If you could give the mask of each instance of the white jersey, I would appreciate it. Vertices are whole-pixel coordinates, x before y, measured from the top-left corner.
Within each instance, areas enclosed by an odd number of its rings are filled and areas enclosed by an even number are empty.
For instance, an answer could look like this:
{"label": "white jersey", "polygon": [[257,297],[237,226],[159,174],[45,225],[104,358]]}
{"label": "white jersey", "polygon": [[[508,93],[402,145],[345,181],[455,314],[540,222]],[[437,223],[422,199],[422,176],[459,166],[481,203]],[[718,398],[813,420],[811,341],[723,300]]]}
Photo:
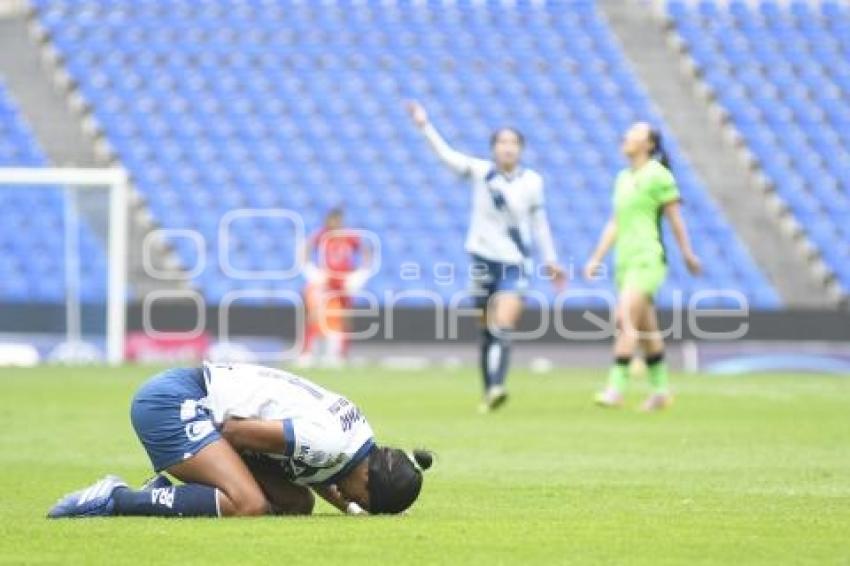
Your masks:
{"label": "white jersey", "polygon": [[216,425],[220,425],[229,418],[239,418],[282,421],[285,441],[285,454],[267,454],[281,460],[288,479],[299,485],[307,485],[334,482],[363,460],[374,444],[372,429],[357,407],[351,401],[308,380],[285,371],[249,364],[212,364],[204,362],[203,367],[208,396],[199,403],[209,410]]}
{"label": "white jersey", "polygon": [[557,259],[544,208],[544,185],[542,177],[532,169],[520,168],[509,176],[498,171],[493,163],[465,155],[452,149],[431,125],[427,125],[423,132],[440,159],[457,173],[470,179],[473,188],[470,224],[465,245],[466,251],[488,260],[511,264],[522,264],[529,260],[531,251],[536,246],[544,262],[553,264]]}

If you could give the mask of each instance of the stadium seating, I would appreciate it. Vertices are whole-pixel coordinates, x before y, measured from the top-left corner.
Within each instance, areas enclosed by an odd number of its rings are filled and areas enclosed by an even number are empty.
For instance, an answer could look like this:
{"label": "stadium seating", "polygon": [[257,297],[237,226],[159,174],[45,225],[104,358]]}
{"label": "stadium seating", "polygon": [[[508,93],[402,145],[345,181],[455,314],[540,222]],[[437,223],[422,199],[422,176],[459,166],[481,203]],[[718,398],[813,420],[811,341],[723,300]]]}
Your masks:
{"label": "stadium seating", "polygon": [[[401,262],[417,260],[428,274],[437,262],[450,262],[463,273],[468,263],[462,248],[470,198],[463,183],[440,167],[406,117],[401,101],[412,96],[423,101],[437,126],[458,149],[485,156],[490,129],[508,122],[525,131],[530,142],[526,160],[546,176],[549,214],[561,257],[580,271],[609,213],[612,177],[623,164],[619,152],[620,133],[635,119],[660,120],[592,2],[580,0],[568,4],[519,2],[334,2],[182,0],[118,2],[107,0],[35,0],[37,13],[121,161],[127,166],[157,221],[167,228],[199,230],[207,239],[208,267],[193,281],[212,302],[234,289],[296,290],[299,280],[257,282],[230,277],[219,268],[219,219],[234,207],[262,208],[281,207],[297,210],[314,229],[329,206],[344,203],[349,225],[375,231],[382,240],[382,269],[368,284],[376,292],[427,287],[445,296],[466,288],[465,275],[446,285],[400,277]],[[687,277],[676,249],[672,249],[671,276],[660,297],[661,305],[672,305],[675,289],[683,289],[686,297],[703,288],[740,288],[757,308],[776,308],[780,301],[705,191],[671,137],[667,136],[697,249],[709,267],[703,280]],[[234,268],[256,270],[282,269],[293,262],[292,233],[277,219],[259,218],[235,221],[225,254]],[[187,267],[195,263],[193,244],[186,238],[171,240]],[[573,289],[599,286],[575,280]]]}
{"label": "stadium seating", "polygon": [[694,3],[675,0],[668,4],[669,14],[704,77],[742,135],[780,196],[805,228],[846,293],[850,291],[850,106],[847,98],[850,93],[850,4],[836,0],[825,0],[819,3],[796,1],[785,3],[766,1],[755,4],[738,0],[731,0],[727,5],[711,2]]}
{"label": "stadium seating", "polygon": [[[55,187],[16,186],[0,188],[0,208],[3,212],[3,221],[0,225],[0,301],[14,302],[57,303],[65,300],[64,202],[62,189]],[[48,162],[0,80],[0,166],[44,166]],[[97,240],[87,224],[81,222],[79,235],[80,253],[83,260],[80,271],[81,299],[90,302],[100,302],[105,295],[106,265],[103,243]]]}

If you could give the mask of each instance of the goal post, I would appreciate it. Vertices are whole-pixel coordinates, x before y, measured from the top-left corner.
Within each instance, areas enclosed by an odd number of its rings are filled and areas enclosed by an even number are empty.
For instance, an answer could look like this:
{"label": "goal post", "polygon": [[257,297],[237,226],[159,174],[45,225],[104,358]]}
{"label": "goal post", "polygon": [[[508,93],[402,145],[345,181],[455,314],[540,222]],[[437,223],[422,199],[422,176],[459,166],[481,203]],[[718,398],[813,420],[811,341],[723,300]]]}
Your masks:
{"label": "goal post", "polygon": [[128,176],[123,168],[60,168],[0,167],[0,190],[15,190],[62,189],[65,195],[64,210],[65,254],[65,311],[66,341],[80,340],[81,327],[79,266],[80,262],[78,240],[80,216],[78,194],[96,189],[108,191],[106,252],[106,303],[105,348],[106,360],[109,364],[116,365],[124,362],[124,347],[126,327],[128,228]]}

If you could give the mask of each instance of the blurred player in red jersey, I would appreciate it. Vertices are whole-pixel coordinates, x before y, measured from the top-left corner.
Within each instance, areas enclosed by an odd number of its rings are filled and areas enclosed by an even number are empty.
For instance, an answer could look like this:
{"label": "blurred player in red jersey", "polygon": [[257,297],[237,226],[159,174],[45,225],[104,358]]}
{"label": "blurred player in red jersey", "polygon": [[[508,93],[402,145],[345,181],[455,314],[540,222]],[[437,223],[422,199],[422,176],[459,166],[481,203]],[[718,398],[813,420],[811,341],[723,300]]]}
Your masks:
{"label": "blurred player in red jersey", "polygon": [[356,291],[365,283],[371,258],[371,251],[362,241],[357,232],[343,227],[343,210],[335,207],[328,212],[323,226],[309,238],[303,251],[304,271],[307,282],[304,291],[306,314],[306,325],[303,352],[299,359],[299,365],[308,366],[315,364],[317,351],[317,340],[323,345],[321,362],[326,365],[336,366],[341,364],[348,352],[347,327],[347,311],[351,305],[350,293]]}

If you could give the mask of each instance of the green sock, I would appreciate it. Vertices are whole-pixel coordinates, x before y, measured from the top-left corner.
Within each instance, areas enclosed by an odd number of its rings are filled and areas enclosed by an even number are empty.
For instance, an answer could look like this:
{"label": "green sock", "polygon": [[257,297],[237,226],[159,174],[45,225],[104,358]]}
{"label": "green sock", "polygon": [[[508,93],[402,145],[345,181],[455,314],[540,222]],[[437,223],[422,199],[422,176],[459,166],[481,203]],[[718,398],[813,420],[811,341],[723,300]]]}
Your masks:
{"label": "green sock", "polygon": [[628,384],[630,360],[630,357],[617,357],[614,364],[611,367],[609,371],[608,386],[619,392],[623,392],[626,388]]}
{"label": "green sock", "polygon": [[654,393],[660,393],[664,394],[668,393],[669,387],[669,379],[667,365],[664,359],[664,353],[662,352],[653,355],[647,356],[646,361],[649,381],[652,387]]}

